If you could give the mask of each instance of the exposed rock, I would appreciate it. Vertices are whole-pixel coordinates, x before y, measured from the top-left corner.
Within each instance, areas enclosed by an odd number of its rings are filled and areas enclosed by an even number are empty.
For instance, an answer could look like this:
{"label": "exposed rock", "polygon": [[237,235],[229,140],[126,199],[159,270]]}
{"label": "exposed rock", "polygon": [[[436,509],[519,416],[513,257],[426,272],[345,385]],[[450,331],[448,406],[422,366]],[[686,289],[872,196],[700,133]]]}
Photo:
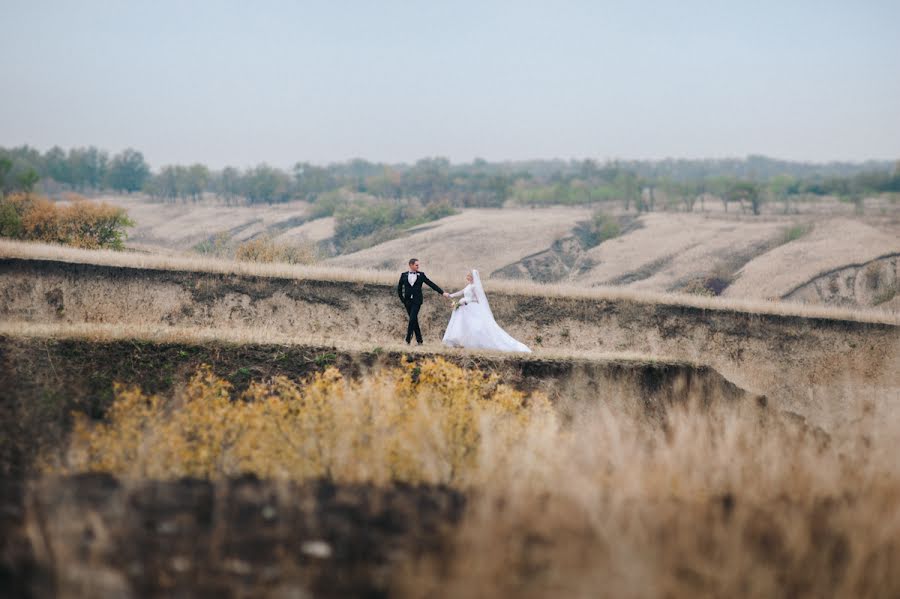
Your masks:
{"label": "exposed rock", "polygon": [[[900,381],[900,330],[896,325],[700,307],[628,300],[489,292],[496,320],[511,334],[535,349],[565,352],[629,352],[709,365],[739,387],[767,396],[772,406],[819,419],[815,424],[829,428],[829,422],[844,419],[844,402],[834,399],[836,385],[861,383],[877,394],[895,394]],[[320,339],[379,345],[403,338],[407,315],[396,297],[395,282],[375,283],[310,280],[65,263],[48,260],[0,259],[0,319],[34,322],[111,322],[122,325],[234,328],[248,331],[271,330],[296,339]],[[427,300],[419,317],[427,340],[438,340],[449,318],[449,308],[436,296]],[[59,316],[56,298],[58,289],[65,312]]]}
{"label": "exposed rock", "polygon": [[900,309],[900,254],[889,254],[861,264],[851,264],[822,274],[786,293],[782,298],[806,303],[845,306],[877,306],[889,309]]}
{"label": "exposed rock", "polygon": [[592,261],[584,256],[584,247],[576,236],[562,238],[556,241],[546,250],[525,257],[521,260],[494,271],[490,274],[491,278],[519,279],[532,280],[543,283],[556,282],[567,278],[572,275],[585,270],[589,270],[593,265]]}
{"label": "exposed rock", "polygon": [[[516,262],[495,270],[490,274],[490,278],[499,278],[533,280],[541,283],[560,282],[591,270],[595,266],[595,262],[586,252],[599,244],[595,232],[590,231],[590,222],[581,222],[576,226],[574,235],[563,237],[554,241],[548,249],[529,255]],[[621,230],[618,235],[624,235],[642,226],[641,222],[633,216],[623,215],[616,219]]]}

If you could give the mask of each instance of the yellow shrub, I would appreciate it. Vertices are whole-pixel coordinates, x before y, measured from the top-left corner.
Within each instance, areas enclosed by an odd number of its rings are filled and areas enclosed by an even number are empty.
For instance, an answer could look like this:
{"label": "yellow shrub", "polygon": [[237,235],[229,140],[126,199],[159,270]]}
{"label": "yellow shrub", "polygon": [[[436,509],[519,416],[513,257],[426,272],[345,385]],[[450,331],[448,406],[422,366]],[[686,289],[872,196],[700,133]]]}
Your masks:
{"label": "yellow shrub", "polygon": [[64,242],[60,232],[60,213],[55,204],[45,198],[37,197],[28,199],[22,201],[22,205],[25,207],[22,216],[22,235],[26,239],[52,243],[59,243]]}
{"label": "yellow shrub", "polygon": [[294,264],[311,264],[317,260],[315,245],[311,243],[304,243],[300,245],[283,243],[274,240],[267,236],[263,236],[258,238],[249,240],[238,245],[235,250],[235,259],[245,261],[271,263],[276,262]]}
{"label": "yellow shrub", "polygon": [[60,243],[88,249],[107,248],[121,249],[125,235],[125,228],[134,224],[123,209],[103,203],[92,202],[73,194],[68,197],[72,203],[68,205],[57,204],[43,197],[24,194],[14,194],[0,199],[0,234],[9,237],[53,243]]}
{"label": "yellow shrub", "polygon": [[95,249],[107,247],[120,248],[124,240],[124,227],[133,225],[122,208],[103,203],[97,203],[79,199],[71,204],[59,208],[60,216],[60,236],[67,244],[82,248]]}
{"label": "yellow shrub", "polygon": [[439,358],[382,371],[360,381],[349,381],[333,367],[299,384],[284,377],[254,383],[239,397],[228,382],[214,375],[208,366],[201,367],[181,394],[168,402],[143,394],[139,389],[116,386],[114,403],[104,422],[92,425],[79,417],[63,471],[103,471],[123,475],[159,477],[198,476],[211,478],[249,472],[265,477],[298,479],[326,476],[339,481],[371,481],[383,483],[393,480],[464,485],[476,482],[479,458],[488,439],[493,453],[511,451],[530,425],[554,423],[556,418],[544,395],[526,396],[478,370],[463,369]]}

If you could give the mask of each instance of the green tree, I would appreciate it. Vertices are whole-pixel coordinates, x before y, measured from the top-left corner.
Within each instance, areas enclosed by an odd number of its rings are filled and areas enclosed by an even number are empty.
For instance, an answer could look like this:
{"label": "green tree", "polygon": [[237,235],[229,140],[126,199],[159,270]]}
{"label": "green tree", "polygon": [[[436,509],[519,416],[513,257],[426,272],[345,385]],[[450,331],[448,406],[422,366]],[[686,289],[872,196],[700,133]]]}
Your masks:
{"label": "green tree", "polygon": [[426,158],[418,161],[403,177],[403,195],[410,197],[416,197],[426,204],[438,199],[449,191],[451,181],[450,176],[450,162],[445,158]]}
{"label": "green tree", "polygon": [[45,174],[56,182],[64,184],[72,184],[71,175],[69,165],[65,151],[58,146],[55,146],[47,151],[44,156]]}
{"label": "green tree", "polygon": [[165,165],[154,178],[155,183],[153,187],[162,198],[172,200],[178,199],[183,194],[184,180],[184,167],[173,165]]}
{"label": "green tree", "polygon": [[731,188],[735,183],[735,179],[731,177],[718,176],[716,177],[711,177],[706,180],[706,189],[713,195],[719,198],[723,203],[724,211],[728,213],[728,204],[732,199],[729,192]]}
{"label": "green tree", "polygon": [[238,169],[233,167],[225,167],[219,175],[215,179],[215,191],[229,203],[242,195],[242,178]]}
{"label": "green tree", "polygon": [[15,238],[20,238],[23,230],[21,216],[12,203],[6,201],[0,200],[0,237]]}
{"label": "green tree", "polygon": [[70,148],[67,158],[67,168],[69,176],[69,182],[78,189],[90,188],[97,189],[103,185],[107,175],[108,155],[94,146],[86,148]]}
{"label": "green tree", "polygon": [[8,178],[13,166],[13,161],[9,158],[4,156],[0,156],[0,198],[7,193],[7,184]]}
{"label": "green tree", "polygon": [[775,201],[779,201],[783,203],[785,214],[789,213],[790,207],[790,201],[793,196],[796,195],[799,189],[799,183],[797,179],[789,175],[777,175],[770,180],[768,184],[770,193]]}
{"label": "green tree", "polygon": [[150,170],[141,152],[128,148],[115,156],[109,165],[108,183],[113,189],[130,193],[141,189],[150,174]]}
{"label": "green tree", "polygon": [[293,172],[296,191],[301,198],[312,201],[320,194],[325,192],[334,190],[339,186],[337,178],[326,168],[319,167],[311,164],[298,162],[293,168]]}
{"label": "green tree", "polygon": [[726,194],[729,201],[738,201],[743,208],[744,201],[749,202],[754,215],[759,215],[762,201],[762,197],[759,184],[749,181],[734,181],[730,186]]}
{"label": "green tree", "polygon": [[252,202],[271,202],[287,200],[290,196],[290,180],[287,174],[266,164],[261,164],[246,172],[245,177],[245,195]]}
{"label": "green tree", "polygon": [[40,181],[40,177],[36,171],[32,168],[29,168],[17,177],[18,188],[22,191],[29,193],[33,191],[36,184]]}
{"label": "green tree", "polygon": [[668,200],[669,204],[683,203],[686,212],[692,212],[695,204],[701,193],[696,183],[680,182],[665,178],[660,181],[659,185]]}
{"label": "green tree", "polygon": [[581,243],[583,248],[592,248],[607,240],[620,236],[621,229],[615,217],[606,214],[601,211],[597,211],[593,215],[590,221],[581,222],[575,227],[574,232]]}
{"label": "green tree", "polygon": [[208,186],[210,174],[208,169],[205,165],[197,163],[192,165],[185,170],[185,190],[186,194],[191,196],[194,201],[199,200],[203,192]]}
{"label": "green tree", "polygon": [[614,174],[613,184],[624,201],[624,210],[628,211],[632,202],[640,205],[641,193],[640,183],[637,176],[633,172],[627,171],[619,171]]}

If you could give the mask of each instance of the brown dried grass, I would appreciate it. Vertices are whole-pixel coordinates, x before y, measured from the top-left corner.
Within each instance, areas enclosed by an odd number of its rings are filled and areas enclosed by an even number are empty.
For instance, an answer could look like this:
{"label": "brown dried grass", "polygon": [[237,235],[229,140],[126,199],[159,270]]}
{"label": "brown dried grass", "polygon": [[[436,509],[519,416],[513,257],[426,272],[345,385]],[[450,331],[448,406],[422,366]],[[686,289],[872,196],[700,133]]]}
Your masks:
{"label": "brown dried grass", "polygon": [[[328,266],[244,262],[203,257],[129,253],[106,250],[83,250],[56,245],[4,240],[0,240],[0,257],[28,259],[39,259],[135,268],[222,273],[279,278],[359,282],[395,286],[397,272],[384,270],[339,268]],[[701,297],[682,294],[647,292],[618,287],[603,287],[588,289],[564,285],[490,280],[488,291],[510,294],[635,302],[645,304],[670,304],[706,309],[761,314],[767,314],[893,324],[900,324],[900,315],[889,311],[873,309],[851,309],[809,305],[787,302],[729,299],[718,297]],[[429,275],[434,279],[440,277],[449,280],[449,276],[433,271]]]}
{"label": "brown dried grass", "polygon": [[395,481],[447,483],[468,493],[469,503],[462,524],[451,536],[453,550],[434,558],[407,557],[391,568],[392,591],[399,596],[558,597],[893,597],[900,593],[900,467],[895,455],[900,436],[900,413],[848,395],[854,417],[828,436],[778,412],[760,412],[755,406],[715,401],[673,405],[661,419],[601,390],[592,404],[582,406],[570,423],[563,422],[545,402],[531,400],[474,370],[464,370],[438,360],[424,365],[418,373],[402,368],[349,384],[333,370],[299,385],[283,378],[252,386],[239,403],[232,400],[228,384],[202,370],[178,397],[151,399],[137,390],[121,388],[108,421],[96,425],[83,421],[73,438],[71,468],[167,477],[188,474],[210,477],[247,472],[278,478],[328,477],[335,480],[389,484]]}

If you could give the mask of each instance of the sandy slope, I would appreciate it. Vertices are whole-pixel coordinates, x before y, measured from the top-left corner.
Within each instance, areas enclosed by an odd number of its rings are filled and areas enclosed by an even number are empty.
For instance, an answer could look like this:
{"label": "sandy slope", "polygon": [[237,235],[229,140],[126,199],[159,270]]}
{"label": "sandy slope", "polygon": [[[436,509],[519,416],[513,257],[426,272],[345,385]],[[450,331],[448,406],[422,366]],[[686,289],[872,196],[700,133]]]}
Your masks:
{"label": "sandy slope", "polygon": [[319,241],[327,239],[334,235],[335,221],[334,217],[326,217],[306,222],[298,226],[287,229],[281,234],[276,236],[276,239],[286,243],[296,242],[305,240],[312,241]]}
{"label": "sandy slope", "polygon": [[[529,268],[519,269],[519,276],[538,276],[543,268],[564,272],[562,278],[548,279],[571,285],[590,287],[609,285],[659,292],[684,290],[688,283],[716,278],[733,282],[724,291],[724,296],[736,298],[778,299],[820,275],[850,265],[866,265],[876,258],[900,254],[900,225],[892,218],[872,218],[865,222],[860,218],[811,214],[750,216],[744,215],[666,213],[660,212],[640,216],[623,235],[585,251],[578,250],[577,243],[544,248],[545,261],[536,265],[534,259],[529,259]],[[794,241],[788,241],[787,232],[797,226],[811,229]],[[883,264],[886,279],[880,287],[890,285],[891,264]],[[801,301],[830,302],[806,293]],[[856,300],[843,295],[839,305],[852,305]],[[869,305],[869,300],[860,296],[861,305]]]}
{"label": "sandy slope", "polygon": [[179,250],[188,250],[196,244],[218,233],[229,232],[236,240],[244,240],[278,223],[301,218],[306,214],[309,205],[305,202],[295,202],[258,206],[230,206],[208,203],[191,204],[187,203],[156,203],[137,198],[114,196],[99,199],[126,209],[130,217],[137,223],[129,232],[129,241],[145,246],[155,246]]}
{"label": "sandy slope", "polygon": [[641,227],[621,237],[602,244],[586,253],[596,265],[583,276],[576,277],[574,282],[585,285],[612,284],[627,285],[639,289],[667,291],[693,277],[703,276],[719,269],[728,270],[734,265],[748,260],[782,237],[787,224],[776,220],[759,221],[722,219],[693,214],[657,213],[640,217]]}
{"label": "sandy slope", "polygon": [[822,273],[850,264],[862,264],[891,253],[900,253],[900,237],[878,229],[858,221],[841,218],[818,222],[807,236],[773,249],[746,264],[740,272],[738,278],[723,294],[729,297],[756,298],[780,297],[796,287]]}
{"label": "sandy slope", "polygon": [[[563,207],[472,210],[412,229],[403,237],[325,262],[330,265],[353,268],[402,270],[411,255],[421,259],[425,270],[439,279],[439,284],[454,288],[468,269],[479,268],[486,277],[522,277],[586,287],[614,285],[649,291],[678,291],[691,282],[716,277],[734,280],[723,294],[734,298],[779,298],[821,274],[851,264],[864,264],[878,257],[900,252],[900,221],[896,205],[881,199],[878,205],[867,206],[866,220],[846,213],[850,205],[834,201],[799,207],[801,214],[778,214],[774,204],[761,216],[722,211],[718,203],[709,203],[707,213],[658,212],[642,215],[624,235],[584,251],[572,237],[575,225],[591,217],[592,209]],[[99,199],[125,207],[137,224],[128,237],[130,246],[147,251],[183,252],[218,233],[227,233],[238,242],[267,231],[286,243],[325,240],[334,235],[334,218],[303,222],[309,207],[305,202],[255,206],[227,206],[213,202],[160,204],[138,197],[112,196]],[[785,244],[785,232],[794,225],[815,223],[811,234]]]}
{"label": "sandy slope", "polygon": [[385,268],[404,269],[408,258],[415,256],[421,260],[425,271],[462,281],[465,272],[474,267],[488,273],[519,260],[525,256],[546,249],[557,239],[570,234],[577,222],[588,218],[591,213],[587,209],[557,208],[547,209],[499,209],[465,210],[460,214],[418,227],[407,236],[384,243],[375,247],[332,259],[327,262],[340,266],[359,268]]}

